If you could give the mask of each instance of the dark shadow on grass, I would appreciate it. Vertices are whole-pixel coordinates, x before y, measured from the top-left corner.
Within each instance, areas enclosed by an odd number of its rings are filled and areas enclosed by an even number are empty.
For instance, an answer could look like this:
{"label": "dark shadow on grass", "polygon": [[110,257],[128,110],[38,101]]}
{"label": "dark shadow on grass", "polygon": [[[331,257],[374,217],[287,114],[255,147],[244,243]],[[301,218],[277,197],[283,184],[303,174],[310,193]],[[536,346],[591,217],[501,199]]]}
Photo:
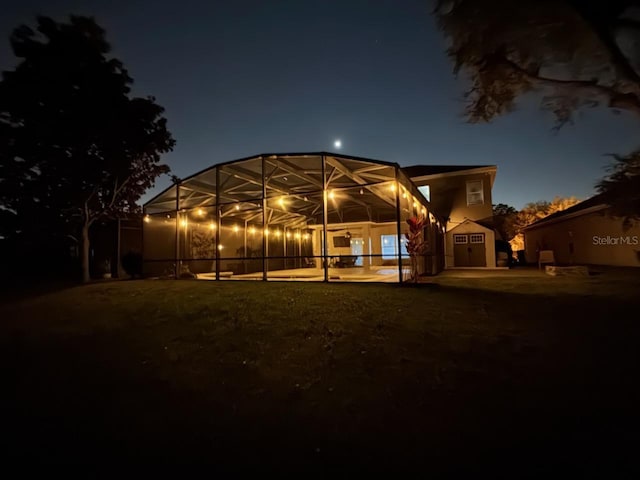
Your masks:
{"label": "dark shadow on grass", "polygon": [[[331,292],[364,292],[363,298],[375,302],[376,296],[391,290],[415,309],[397,314],[390,306],[382,326],[368,325],[366,315],[357,323],[360,329],[336,334],[336,318],[314,316],[313,328],[299,338],[263,324],[245,323],[236,336],[219,326],[210,334],[202,329],[211,327],[184,313],[171,322],[131,323],[121,329],[108,328],[76,333],[66,331],[41,334],[30,329],[0,338],[0,371],[6,388],[2,400],[4,440],[0,448],[9,463],[88,463],[113,466],[127,462],[208,465],[209,470],[291,470],[303,467],[322,473],[355,471],[396,473],[407,471],[458,474],[490,470],[496,476],[539,478],[543,475],[566,473],[581,476],[619,476],[636,472],[635,450],[638,414],[640,358],[637,347],[640,333],[636,318],[637,302],[587,298],[580,295],[539,296],[428,284],[413,288],[360,284],[340,284]],[[318,284],[262,284],[259,291],[318,292]],[[269,348],[282,351],[282,362],[260,360],[259,351]],[[224,290],[245,299],[250,288],[224,286]],[[438,318],[421,313],[440,303],[447,306]],[[181,356],[172,357],[163,347],[181,345]],[[308,385],[299,379],[298,365],[311,380]],[[311,318],[302,304],[300,316]]]}

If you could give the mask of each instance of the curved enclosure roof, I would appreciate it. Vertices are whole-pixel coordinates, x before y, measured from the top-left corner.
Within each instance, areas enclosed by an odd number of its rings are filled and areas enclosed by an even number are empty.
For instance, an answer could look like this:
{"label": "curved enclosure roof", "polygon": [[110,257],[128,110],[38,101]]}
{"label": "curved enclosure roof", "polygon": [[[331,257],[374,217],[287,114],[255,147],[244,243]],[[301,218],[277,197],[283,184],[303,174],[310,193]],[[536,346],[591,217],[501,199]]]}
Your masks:
{"label": "curved enclosure roof", "polygon": [[266,200],[270,208],[268,224],[292,225],[298,222],[323,224],[323,191],[328,196],[327,207],[327,223],[337,223],[367,221],[381,222],[395,220],[398,214],[396,196],[401,194],[426,207],[428,202],[397,164],[381,161],[322,152],[311,153],[263,154],[215,165],[180,181],[178,187],[171,186],[145,204],[145,211],[152,214],[179,210],[217,206],[224,215],[232,216],[239,220],[253,221],[256,214],[256,208],[262,207],[262,199]]}

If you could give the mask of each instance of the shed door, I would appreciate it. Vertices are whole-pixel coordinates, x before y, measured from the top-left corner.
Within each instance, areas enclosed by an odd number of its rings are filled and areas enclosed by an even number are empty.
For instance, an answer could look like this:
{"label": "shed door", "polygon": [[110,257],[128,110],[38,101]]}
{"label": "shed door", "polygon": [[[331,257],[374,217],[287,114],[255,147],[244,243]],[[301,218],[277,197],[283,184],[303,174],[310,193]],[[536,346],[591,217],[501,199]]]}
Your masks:
{"label": "shed door", "polygon": [[485,237],[484,233],[472,233],[468,234],[453,234],[454,246],[454,264],[458,267],[482,267],[486,266]]}

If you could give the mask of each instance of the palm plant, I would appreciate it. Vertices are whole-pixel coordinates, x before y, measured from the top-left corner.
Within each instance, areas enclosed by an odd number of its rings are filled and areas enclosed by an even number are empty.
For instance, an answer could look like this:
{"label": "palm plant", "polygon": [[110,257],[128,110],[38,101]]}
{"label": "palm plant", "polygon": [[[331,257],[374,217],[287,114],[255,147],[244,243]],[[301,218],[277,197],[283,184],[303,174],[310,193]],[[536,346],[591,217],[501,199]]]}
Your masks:
{"label": "palm plant", "polygon": [[428,248],[428,243],[423,234],[423,231],[426,219],[422,217],[412,217],[406,220],[406,221],[409,226],[409,231],[405,233],[407,251],[410,257],[411,265],[411,281],[416,284],[418,280],[418,260]]}

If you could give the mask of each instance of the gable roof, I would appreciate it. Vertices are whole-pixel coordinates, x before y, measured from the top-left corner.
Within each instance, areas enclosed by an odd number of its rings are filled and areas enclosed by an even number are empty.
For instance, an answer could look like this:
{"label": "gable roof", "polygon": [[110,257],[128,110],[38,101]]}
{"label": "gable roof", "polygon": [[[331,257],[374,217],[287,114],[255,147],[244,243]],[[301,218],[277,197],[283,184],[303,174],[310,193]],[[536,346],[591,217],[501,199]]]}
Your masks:
{"label": "gable roof", "polygon": [[607,207],[603,194],[598,194],[562,211],[556,212],[533,223],[525,227],[524,230],[537,227],[542,225],[562,219],[564,217],[568,218],[590,213],[594,211],[601,210]]}
{"label": "gable roof", "polygon": [[415,166],[402,167],[403,170],[410,178],[447,173],[453,173],[468,170],[472,170],[482,168],[495,168],[495,165],[413,165]]}
{"label": "gable roof", "polygon": [[483,222],[478,221],[476,220],[472,220],[467,218],[447,232],[453,232],[457,229],[465,225],[472,224],[476,225],[482,229],[489,231],[494,232],[494,228],[492,226],[488,226]]}

